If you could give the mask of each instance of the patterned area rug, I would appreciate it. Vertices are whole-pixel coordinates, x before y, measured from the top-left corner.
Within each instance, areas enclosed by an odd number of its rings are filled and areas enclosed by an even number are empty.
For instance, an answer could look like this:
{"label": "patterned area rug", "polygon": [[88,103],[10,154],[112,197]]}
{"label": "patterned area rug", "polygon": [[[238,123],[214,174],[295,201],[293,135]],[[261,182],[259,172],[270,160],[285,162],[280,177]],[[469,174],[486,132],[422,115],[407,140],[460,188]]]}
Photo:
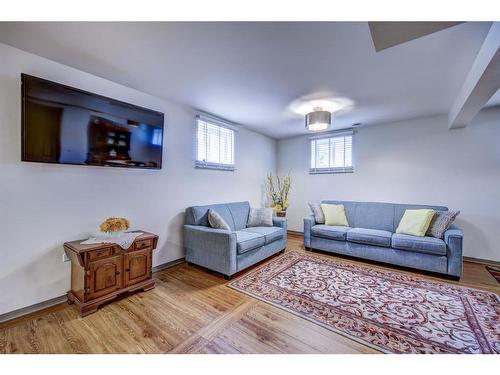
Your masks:
{"label": "patterned area rug", "polygon": [[232,288],[279,307],[348,337],[387,353],[500,353],[500,298],[494,293],[437,282],[407,274],[382,270],[331,259],[326,256],[304,254],[292,251],[237,279],[228,286]]}
{"label": "patterned area rug", "polygon": [[486,268],[491,275],[500,283],[500,268],[495,267],[491,266],[486,266]]}

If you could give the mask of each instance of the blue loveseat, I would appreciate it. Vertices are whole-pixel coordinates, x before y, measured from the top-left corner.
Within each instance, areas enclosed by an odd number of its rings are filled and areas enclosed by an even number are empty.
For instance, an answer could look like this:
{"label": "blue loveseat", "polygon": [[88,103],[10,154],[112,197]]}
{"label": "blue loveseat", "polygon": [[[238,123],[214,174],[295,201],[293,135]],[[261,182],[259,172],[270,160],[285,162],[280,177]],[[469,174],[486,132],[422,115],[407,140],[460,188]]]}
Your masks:
{"label": "blue loveseat", "polygon": [[[273,227],[246,227],[250,208],[249,202],[236,202],[232,203],[188,207],[185,212],[184,239],[184,244],[187,262],[195,264],[223,274],[227,280],[234,274],[255,264],[285,249],[287,244],[287,223],[285,219],[277,217],[273,218]],[[211,228],[208,222],[208,209],[213,209],[222,216],[231,228],[231,231]]]}
{"label": "blue loveseat", "polygon": [[447,211],[447,207],[436,206],[384,203],[344,201],[324,201],[321,203],[338,204],[344,204],[349,227],[333,226],[328,226],[316,223],[313,215],[304,218],[304,244],[306,248],[314,249],[356,257],[448,275],[458,279],[462,274],[462,257],[463,231],[454,225],[445,232],[443,240],[432,237],[419,237],[394,233],[406,209],[430,208],[436,210]]}

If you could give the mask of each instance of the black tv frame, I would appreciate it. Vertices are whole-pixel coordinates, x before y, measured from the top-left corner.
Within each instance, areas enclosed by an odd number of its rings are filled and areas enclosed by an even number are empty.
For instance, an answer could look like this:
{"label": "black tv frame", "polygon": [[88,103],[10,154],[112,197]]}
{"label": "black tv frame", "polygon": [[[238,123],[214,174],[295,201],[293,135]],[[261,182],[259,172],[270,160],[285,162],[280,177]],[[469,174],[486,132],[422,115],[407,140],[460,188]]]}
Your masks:
{"label": "black tv frame", "polygon": [[[25,156],[25,127],[26,123],[25,114],[25,101],[26,93],[25,91],[26,87],[24,83],[26,78],[32,78],[83,94],[92,96],[113,102],[134,109],[151,112],[157,115],[161,116],[162,128],[162,136],[164,135],[164,113],[118,100],[102,95],[97,94],[84,90],[67,85],[30,75],[25,73],[21,73],[21,123],[21,161],[25,162],[46,164],[67,165],[87,166],[96,167],[122,168],[127,169],[146,169],[151,170],[162,169],[163,159],[163,146],[164,142],[162,137],[162,139],[160,154],[161,155],[158,167],[148,167],[117,165],[99,165],[80,163],[69,163],[71,162],[64,163],[45,161],[28,160]],[[87,110],[96,111],[95,109],[81,107]]]}

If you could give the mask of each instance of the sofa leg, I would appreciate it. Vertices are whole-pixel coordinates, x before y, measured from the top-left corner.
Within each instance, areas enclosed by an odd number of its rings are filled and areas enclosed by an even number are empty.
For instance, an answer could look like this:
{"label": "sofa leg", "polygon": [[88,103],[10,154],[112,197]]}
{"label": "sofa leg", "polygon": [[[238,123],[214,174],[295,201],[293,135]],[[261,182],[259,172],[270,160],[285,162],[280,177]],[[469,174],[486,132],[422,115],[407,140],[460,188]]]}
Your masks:
{"label": "sofa leg", "polygon": [[232,276],[230,275],[224,275],[224,279],[227,280],[231,280]]}

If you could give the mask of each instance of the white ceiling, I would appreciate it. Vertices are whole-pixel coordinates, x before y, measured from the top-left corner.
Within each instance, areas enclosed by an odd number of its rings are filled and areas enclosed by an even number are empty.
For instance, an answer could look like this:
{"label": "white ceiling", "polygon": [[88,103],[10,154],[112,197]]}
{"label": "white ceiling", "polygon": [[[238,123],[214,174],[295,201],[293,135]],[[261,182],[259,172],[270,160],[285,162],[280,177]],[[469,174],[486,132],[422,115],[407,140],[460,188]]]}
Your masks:
{"label": "white ceiling", "polygon": [[287,107],[296,98],[319,92],[327,92],[354,101],[354,108],[333,117],[334,128],[343,128],[359,122],[365,126],[425,116],[447,113],[469,70],[491,23],[464,23],[379,52],[375,52],[367,22],[344,22],[314,23],[299,22],[169,23],[68,23],[0,22],[0,41],[13,46],[154,95],[192,106],[276,138],[281,138],[306,133],[302,119],[288,112]]}

